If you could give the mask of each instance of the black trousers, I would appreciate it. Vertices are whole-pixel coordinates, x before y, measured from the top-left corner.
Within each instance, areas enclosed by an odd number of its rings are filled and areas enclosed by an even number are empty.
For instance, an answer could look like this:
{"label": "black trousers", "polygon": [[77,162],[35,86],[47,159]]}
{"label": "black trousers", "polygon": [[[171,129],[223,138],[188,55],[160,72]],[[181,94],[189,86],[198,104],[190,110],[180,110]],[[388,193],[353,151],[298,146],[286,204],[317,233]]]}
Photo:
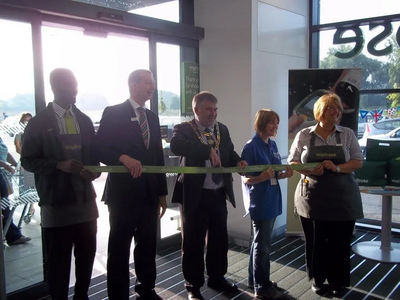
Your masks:
{"label": "black trousers", "polygon": [[307,273],[310,280],[313,279],[316,284],[323,284],[327,279],[330,286],[337,288],[342,286],[346,287],[350,285],[350,260],[351,250],[350,246],[352,237],[352,233],[355,224],[355,220],[347,221],[323,221],[308,219],[301,216],[301,221],[305,237],[306,259]]}
{"label": "black trousers", "polygon": [[[182,219],[183,223],[182,260],[182,269],[186,284],[187,289],[199,289],[204,283],[204,252],[205,244],[207,249],[206,258],[206,264],[208,276],[210,281],[217,282],[224,279],[227,269],[228,236],[227,227],[227,209],[224,188],[215,191],[203,189],[200,203],[196,211],[191,213],[183,212]],[[190,201],[190,199],[185,199],[185,201]]]}
{"label": "black trousers", "polygon": [[130,293],[130,280],[129,261],[132,238],[134,238],[135,244],[133,255],[134,259],[136,275],[136,282],[135,289],[138,294],[142,296],[154,289],[156,277],[156,265],[155,261],[156,251],[158,223],[159,219],[158,204],[152,199],[144,199],[141,203],[137,203],[134,207],[114,205],[109,204],[109,209],[110,231],[108,245],[107,276],[107,280],[108,296],[110,300],[125,300],[129,299]]}
{"label": "black trousers", "polygon": [[96,250],[97,219],[92,221],[63,227],[47,228],[43,228],[42,233],[44,245],[45,267],[45,279],[48,284],[52,300],[68,300],[68,295],[72,249],[74,249],[75,263],[75,272],[76,280],[73,300],[88,300],[88,290],[90,283]]}

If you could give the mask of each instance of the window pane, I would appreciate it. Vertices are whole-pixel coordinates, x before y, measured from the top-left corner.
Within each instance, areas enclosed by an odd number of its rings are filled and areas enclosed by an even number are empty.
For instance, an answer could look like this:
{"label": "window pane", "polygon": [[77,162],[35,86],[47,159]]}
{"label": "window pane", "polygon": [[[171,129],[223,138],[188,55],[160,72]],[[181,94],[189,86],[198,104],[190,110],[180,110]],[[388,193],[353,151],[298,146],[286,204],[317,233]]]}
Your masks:
{"label": "window pane", "polygon": [[[399,104],[400,94],[389,94],[391,95],[380,93],[382,94],[362,94],[360,97],[360,110],[358,128],[359,143],[362,149],[366,148],[367,137],[385,134],[400,126],[400,106],[398,110],[397,107]],[[382,219],[382,206],[381,196],[362,193],[361,192],[364,215],[365,219],[380,222]],[[398,201],[400,197],[394,197],[393,199],[392,220],[394,228],[400,228],[400,202]],[[382,111],[382,115],[376,124],[374,116],[375,111],[379,112]],[[366,114],[362,119],[361,114]],[[392,106],[393,110],[388,109]]]}
{"label": "window pane", "polygon": [[[22,143],[21,135],[22,131],[19,125],[20,117],[22,112],[28,112],[34,116],[35,111],[34,82],[31,24],[0,20],[0,39],[1,43],[0,52],[0,104],[1,117],[0,124],[0,137],[7,147],[10,154],[18,161],[20,150],[16,148],[15,141]],[[4,247],[4,257],[0,258],[5,264],[6,292],[10,293],[25,288],[43,281],[43,262],[39,207],[33,203],[39,200],[35,189],[30,187],[33,180],[32,174],[23,178],[22,171],[10,177],[13,187],[13,192],[8,198],[8,203],[2,198],[2,204],[9,203],[1,212],[9,220],[13,220],[13,225],[3,227],[6,232],[6,240],[10,247]],[[20,237],[21,233],[25,236],[32,238],[29,242],[19,245],[11,245],[15,240]],[[34,208],[36,212],[33,216]]]}
{"label": "window pane", "polygon": [[[164,159],[166,166],[179,166],[179,158],[172,154],[169,147],[169,143],[174,125],[181,123],[180,110],[180,47],[176,45],[157,43],[157,78],[158,100],[158,111],[161,125],[167,126],[166,131],[167,137],[163,139],[164,155]],[[173,189],[176,179],[176,173],[167,173],[167,178],[168,192],[167,201],[168,205],[165,217],[160,220],[161,224],[160,228],[161,232],[161,238],[165,238],[172,235],[180,234],[180,226],[179,207],[175,204],[171,203]]]}
{"label": "window pane", "polygon": [[320,0],[320,24],[332,23],[337,22],[344,21],[367,18],[388,15],[396,14],[400,13],[400,2],[392,0]]}
{"label": "window pane", "polygon": [[[360,95],[360,102],[358,128],[358,136],[359,138],[373,135],[386,133],[400,126],[400,106],[399,101],[400,97],[400,93],[386,94],[381,93],[379,94],[364,94]],[[377,118],[378,122],[375,122]]]}
{"label": "window pane", "polygon": [[155,18],[174,22],[179,23],[179,1],[177,0],[173,0],[175,1],[171,1],[164,3],[148,6],[141,8],[130,10],[128,12],[141,15]]}
{"label": "window pane", "polygon": [[[368,49],[368,45],[375,36],[383,31],[382,25],[369,31],[369,26],[360,26],[364,36],[364,45],[362,46],[359,54],[349,54],[350,58],[342,58],[336,57],[342,53],[350,53],[352,49],[356,48],[356,42],[347,44],[337,45],[333,45],[333,38],[336,30],[320,31],[320,42],[319,46],[320,60],[320,68],[363,68],[362,75],[361,89],[379,89],[400,88],[400,49],[395,36],[400,24],[400,22],[393,22],[392,25],[393,30],[392,35],[386,38],[375,46],[375,50],[380,51],[387,48],[388,53],[391,46],[391,51],[388,55],[380,56],[373,56]],[[343,37],[354,37],[355,33],[349,30],[343,33]]]}
{"label": "window pane", "polygon": [[149,63],[148,39],[141,38],[120,36],[109,34],[107,38],[101,38],[84,35],[82,31],[50,27],[42,27],[43,57],[46,100],[47,103],[54,100],[49,81],[49,74],[53,69],[63,67],[71,69],[77,78],[78,84],[77,107],[90,116],[96,128],[101,117],[104,107],[120,103],[129,98],[129,92],[127,82],[129,74],[136,69],[148,69]]}
{"label": "window pane", "polygon": [[139,0],[125,1],[103,0],[71,0],[74,1],[83,2],[89,4],[125,11],[132,13],[150,17],[174,22],[179,23],[179,0]]}

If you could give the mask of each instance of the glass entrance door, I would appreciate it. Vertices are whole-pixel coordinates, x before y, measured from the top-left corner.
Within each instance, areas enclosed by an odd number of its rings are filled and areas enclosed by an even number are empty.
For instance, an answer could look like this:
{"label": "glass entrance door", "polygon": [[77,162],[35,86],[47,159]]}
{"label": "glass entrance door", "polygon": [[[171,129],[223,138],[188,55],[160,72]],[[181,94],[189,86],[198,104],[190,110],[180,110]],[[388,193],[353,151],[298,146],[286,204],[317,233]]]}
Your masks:
{"label": "glass entrance door", "polygon": [[[54,26],[42,26],[43,57],[46,103],[51,102],[53,96],[49,81],[49,74],[53,69],[61,67],[67,68],[73,71],[78,81],[78,92],[76,106],[90,117],[96,130],[98,128],[103,111],[106,106],[122,103],[129,97],[129,93],[127,80],[130,73],[136,69],[149,69],[149,46],[146,38],[108,34],[102,37],[88,35],[83,28],[59,28]],[[101,201],[105,184],[107,173],[103,173],[100,178],[96,179],[93,183],[96,190],[99,213],[98,225],[96,258],[94,263],[92,277],[106,273],[108,235],[109,231],[109,218],[107,206]],[[73,262],[70,279],[70,285],[75,284],[74,267]]]}
{"label": "glass entrance door", "polygon": [[[32,31],[30,23],[26,23],[4,20],[0,20],[0,80],[1,84],[0,93],[0,137],[3,145],[7,146],[9,153],[19,162],[19,154],[16,148],[15,141],[21,131],[19,124],[21,113],[28,112],[34,116],[35,110],[32,39]],[[4,245],[4,257],[0,257],[0,264],[4,264],[5,276],[5,292],[9,294],[21,289],[43,282],[43,263],[40,221],[36,212],[37,207],[33,202],[26,205],[23,190],[22,177],[17,174],[8,176],[14,191],[7,196],[2,194],[2,201],[3,229],[5,240],[1,241]],[[2,176],[6,176],[1,169]],[[22,235],[26,238],[21,239]]]}
{"label": "glass entrance door", "polygon": [[[163,141],[165,166],[179,166],[179,157],[175,156],[170,150],[169,143],[172,136],[172,132],[174,125],[181,123],[180,110],[180,46],[162,43],[157,43],[157,77],[158,99],[158,112],[161,126],[163,126],[165,135]],[[179,208],[177,204],[170,203],[176,178],[176,174],[172,173],[167,173],[168,195],[167,200],[168,206],[165,215],[160,222],[160,230],[161,246],[172,238],[175,240],[177,235],[179,236],[181,231]]]}
{"label": "glass entrance door", "polygon": [[[77,106],[92,119],[95,129],[98,128],[104,107],[125,101],[129,95],[127,83],[128,76],[134,69],[149,69],[149,44],[147,38],[109,33],[95,36],[79,27],[67,27],[48,23],[41,28],[43,70],[44,85],[45,103],[52,102],[53,96],[49,81],[49,74],[53,69],[62,67],[71,69],[76,75],[78,82]],[[35,110],[33,61],[31,24],[0,20],[0,38],[3,45],[0,49],[0,80],[4,84],[0,92],[0,113],[2,128],[0,136],[18,161],[19,156],[15,149],[13,133],[4,129],[9,124],[18,124],[20,112],[28,111],[34,115]],[[6,292],[10,294],[44,281],[42,246],[40,223],[40,208],[36,205],[28,223],[23,217],[28,213],[22,211],[25,206],[21,204],[15,211],[13,217],[14,223],[21,225],[22,233],[32,239],[26,244],[9,246],[4,252]],[[178,158],[169,149],[169,142],[172,135],[173,126],[186,120],[181,118],[180,103],[180,84],[181,46],[162,43],[156,43],[157,59],[157,69],[158,111],[161,125],[166,127],[163,144],[166,165],[174,166],[179,164]],[[106,273],[107,249],[109,226],[107,207],[101,202],[106,177],[105,173],[94,182],[100,215],[98,222],[98,243],[92,277]],[[180,221],[178,207],[171,200],[176,174],[167,174],[168,186],[168,211],[161,221],[159,247],[179,243],[180,235]],[[70,285],[75,284],[74,261],[71,270]],[[150,100],[147,105],[150,109]],[[16,33],[19,38],[15,39]]]}

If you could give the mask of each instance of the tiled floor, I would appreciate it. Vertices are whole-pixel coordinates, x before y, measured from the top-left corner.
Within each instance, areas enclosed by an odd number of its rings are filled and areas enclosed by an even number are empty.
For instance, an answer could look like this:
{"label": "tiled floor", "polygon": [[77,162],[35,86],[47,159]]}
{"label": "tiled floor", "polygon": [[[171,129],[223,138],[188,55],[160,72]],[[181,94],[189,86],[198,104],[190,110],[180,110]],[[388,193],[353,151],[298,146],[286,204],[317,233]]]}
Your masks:
{"label": "tiled floor", "polygon": [[[300,238],[282,236],[275,239],[271,259],[271,277],[285,292],[285,299],[301,299],[305,300],[324,299],[338,299],[329,294],[318,296],[312,292],[310,288],[311,284],[306,277],[304,261],[304,243]],[[364,259],[352,253],[351,258],[351,286],[342,299],[348,299],[352,300],[365,299],[373,300],[380,299],[391,299],[396,300],[400,299],[400,266],[396,264],[383,264]],[[184,288],[184,279],[181,272],[180,255],[179,245],[160,252],[157,256],[157,269],[158,275],[156,285],[156,289],[159,295],[164,299],[176,300],[187,299],[187,295]],[[239,291],[233,294],[219,293],[204,286],[201,292],[206,299],[222,300],[229,299],[241,300],[254,298],[253,291],[247,287],[247,269],[249,257],[249,248],[231,244],[228,255],[229,266],[227,276],[228,280],[238,283]],[[102,275],[92,279],[90,291],[90,300],[107,300],[106,283],[106,276]],[[352,243],[373,240],[379,240],[379,235],[358,230]],[[134,288],[135,274],[132,263],[131,275],[131,299],[135,298]],[[400,239],[394,238],[394,242],[398,243]],[[70,298],[72,300],[72,288]]]}

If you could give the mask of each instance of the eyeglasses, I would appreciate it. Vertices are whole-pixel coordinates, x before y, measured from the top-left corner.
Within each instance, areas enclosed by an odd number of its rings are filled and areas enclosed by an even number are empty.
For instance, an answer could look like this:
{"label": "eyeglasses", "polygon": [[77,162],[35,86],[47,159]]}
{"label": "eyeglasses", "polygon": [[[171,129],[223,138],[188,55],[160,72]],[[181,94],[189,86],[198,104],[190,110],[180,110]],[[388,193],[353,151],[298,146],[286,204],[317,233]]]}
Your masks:
{"label": "eyeglasses", "polygon": [[329,106],[325,109],[332,111],[337,111],[342,112],[342,109],[334,106]]}

